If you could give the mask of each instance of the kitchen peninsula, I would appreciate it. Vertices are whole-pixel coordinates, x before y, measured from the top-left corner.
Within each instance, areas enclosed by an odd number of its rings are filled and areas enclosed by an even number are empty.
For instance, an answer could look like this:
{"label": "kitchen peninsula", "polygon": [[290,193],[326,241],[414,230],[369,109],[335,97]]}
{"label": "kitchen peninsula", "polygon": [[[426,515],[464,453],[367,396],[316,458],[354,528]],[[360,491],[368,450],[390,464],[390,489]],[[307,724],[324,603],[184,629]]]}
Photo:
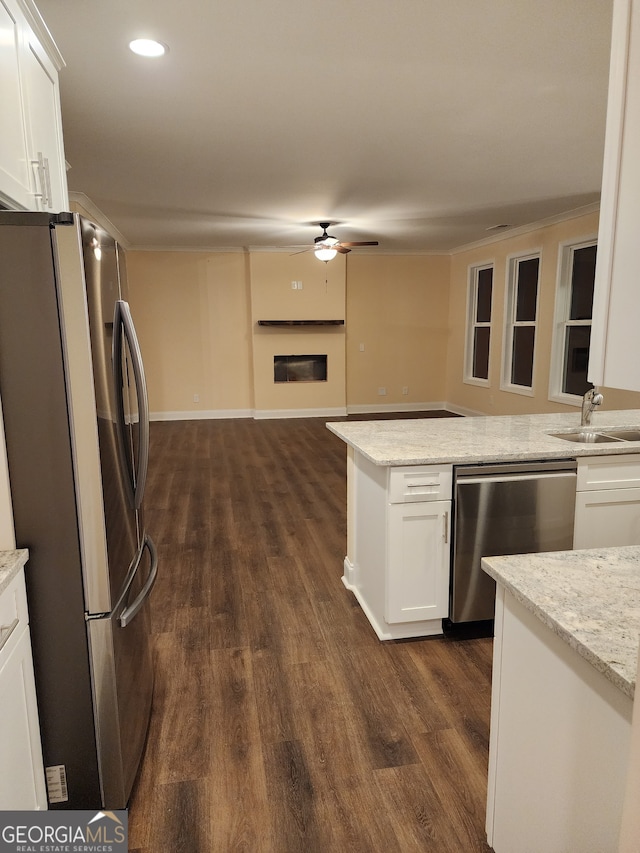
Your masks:
{"label": "kitchen peninsula", "polygon": [[[622,489],[635,518],[640,501],[640,441],[597,440],[582,442],[565,440],[561,436],[581,431],[578,412],[535,415],[404,419],[400,420],[331,422],[326,426],[348,445],[347,468],[348,531],[343,583],[354,593],[379,638],[383,640],[442,634],[442,619],[448,617],[450,573],[453,465],[570,459],[578,461],[578,487],[580,500],[576,500],[576,547],[634,543],[623,540],[640,533],[630,519],[619,543],[606,541],[607,525],[601,521]],[[609,428],[635,430],[640,426],[640,410],[595,412],[590,433]],[[602,541],[592,540],[595,531],[605,537]],[[592,496],[603,498],[595,504]],[[610,497],[601,497],[606,489]],[[633,495],[635,507],[628,500]]]}
{"label": "kitchen peninsula", "polygon": [[629,754],[640,628],[640,547],[630,547],[484,558],[481,564],[497,583],[487,815],[487,839],[496,853],[541,849],[549,853],[578,850],[582,853],[617,852]]}

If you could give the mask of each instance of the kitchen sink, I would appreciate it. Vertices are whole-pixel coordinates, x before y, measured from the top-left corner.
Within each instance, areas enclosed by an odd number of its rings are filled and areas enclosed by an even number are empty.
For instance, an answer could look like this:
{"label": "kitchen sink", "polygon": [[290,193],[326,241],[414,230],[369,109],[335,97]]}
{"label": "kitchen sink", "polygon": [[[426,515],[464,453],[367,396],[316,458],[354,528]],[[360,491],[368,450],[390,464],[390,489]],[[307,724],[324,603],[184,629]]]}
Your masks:
{"label": "kitchen sink", "polygon": [[614,438],[626,441],[640,441],[640,430],[624,429],[619,430],[607,430],[605,434]]}
{"label": "kitchen sink", "polygon": [[617,443],[623,440],[618,438],[610,437],[609,435],[601,433],[589,431],[581,431],[579,432],[561,433],[551,434],[555,437],[568,441],[583,443]]}
{"label": "kitchen sink", "polygon": [[571,432],[555,433],[549,434],[554,437],[569,441],[580,443],[616,443],[628,441],[640,441],[640,430],[627,429],[611,430],[580,430]]}

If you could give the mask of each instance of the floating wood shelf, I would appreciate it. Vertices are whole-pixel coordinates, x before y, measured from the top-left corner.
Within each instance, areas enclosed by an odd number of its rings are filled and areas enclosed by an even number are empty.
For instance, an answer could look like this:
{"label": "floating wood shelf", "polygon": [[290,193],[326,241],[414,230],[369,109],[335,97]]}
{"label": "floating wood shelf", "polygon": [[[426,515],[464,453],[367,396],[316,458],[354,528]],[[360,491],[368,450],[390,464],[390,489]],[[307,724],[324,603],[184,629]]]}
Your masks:
{"label": "floating wood shelf", "polygon": [[331,326],[344,325],[345,321],[341,319],[337,320],[318,320],[311,319],[307,320],[258,320],[258,325],[263,326]]}

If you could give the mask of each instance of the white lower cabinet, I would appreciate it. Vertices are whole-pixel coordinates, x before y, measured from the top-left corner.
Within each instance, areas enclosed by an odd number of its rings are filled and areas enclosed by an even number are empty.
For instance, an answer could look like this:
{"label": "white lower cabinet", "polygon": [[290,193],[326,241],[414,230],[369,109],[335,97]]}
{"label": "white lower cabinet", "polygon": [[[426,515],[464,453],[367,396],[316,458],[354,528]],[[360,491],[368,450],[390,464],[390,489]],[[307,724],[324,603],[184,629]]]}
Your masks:
{"label": "white lower cabinet", "polygon": [[495,637],[494,641],[486,829],[488,843],[496,853],[617,853],[630,743],[633,701],[517,600],[499,583],[496,595]]}
{"label": "white lower cabinet", "polygon": [[21,571],[11,582],[0,597],[0,767],[0,810],[47,810],[47,802],[37,707],[23,572]]}
{"label": "white lower cabinet", "polygon": [[616,456],[602,456],[578,459],[578,468],[574,536],[574,549],[636,545],[640,545],[640,455],[625,454]]}
{"label": "white lower cabinet", "polygon": [[409,622],[420,620],[442,619],[448,616],[450,558],[449,550],[451,506],[451,501],[422,502],[394,505],[389,506],[389,570],[387,574],[386,619],[388,623]]}
{"label": "white lower cabinet", "polygon": [[452,466],[376,466],[357,451],[349,468],[349,511],[353,542],[345,566],[344,583],[355,595],[380,640],[386,640],[442,634],[442,619],[447,617],[449,597]]}

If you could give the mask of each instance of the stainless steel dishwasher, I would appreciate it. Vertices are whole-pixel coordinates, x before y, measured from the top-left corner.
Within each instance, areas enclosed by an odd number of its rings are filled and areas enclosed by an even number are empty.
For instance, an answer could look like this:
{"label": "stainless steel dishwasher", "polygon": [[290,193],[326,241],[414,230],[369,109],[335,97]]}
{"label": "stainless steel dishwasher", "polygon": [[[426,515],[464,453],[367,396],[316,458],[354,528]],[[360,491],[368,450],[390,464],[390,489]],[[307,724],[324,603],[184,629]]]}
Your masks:
{"label": "stainless steel dishwasher", "polygon": [[571,459],[548,461],[454,466],[454,508],[449,619],[446,626],[494,619],[495,583],[481,568],[481,557],[572,549],[576,486],[576,461]]}

